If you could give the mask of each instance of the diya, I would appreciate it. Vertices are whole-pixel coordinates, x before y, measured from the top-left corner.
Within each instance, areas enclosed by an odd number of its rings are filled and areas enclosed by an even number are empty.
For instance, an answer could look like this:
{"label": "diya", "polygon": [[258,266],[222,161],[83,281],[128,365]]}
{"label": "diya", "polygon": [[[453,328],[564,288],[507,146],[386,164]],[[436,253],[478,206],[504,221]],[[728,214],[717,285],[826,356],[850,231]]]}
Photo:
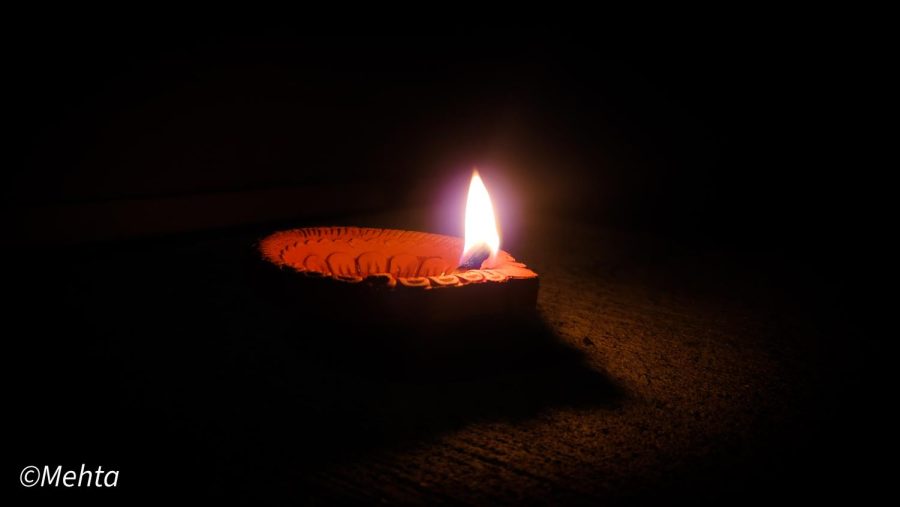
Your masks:
{"label": "diya", "polygon": [[290,229],[273,233],[258,243],[258,252],[279,282],[283,295],[289,300],[301,293],[300,302],[313,316],[350,319],[375,317],[397,321],[451,322],[475,318],[494,318],[530,312],[535,308],[538,289],[538,275],[499,247],[499,233],[487,190],[476,170],[471,181],[466,205],[465,238],[413,231],[338,226]]}

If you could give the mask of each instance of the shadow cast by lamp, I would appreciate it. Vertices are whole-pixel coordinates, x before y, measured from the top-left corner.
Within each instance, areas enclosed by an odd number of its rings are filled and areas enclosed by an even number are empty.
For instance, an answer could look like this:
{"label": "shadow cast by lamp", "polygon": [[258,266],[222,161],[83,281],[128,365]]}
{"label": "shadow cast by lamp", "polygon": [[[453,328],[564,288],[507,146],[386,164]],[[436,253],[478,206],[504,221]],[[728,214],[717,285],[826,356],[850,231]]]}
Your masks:
{"label": "shadow cast by lamp", "polygon": [[301,477],[333,463],[351,462],[364,454],[429,440],[473,424],[495,421],[520,422],[558,406],[595,407],[615,409],[624,395],[604,373],[588,367],[579,352],[563,344],[536,315],[518,315],[511,319],[478,319],[428,326],[413,318],[414,325],[366,319],[351,310],[342,317],[323,315],[301,301],[277,306],[254,289],[252,276],[243,268],[246,259],[232,254],[248,243],[240,239],[125,249],[107,257],[84,256],[85,262],[75,262],[69,283],[79,296],[73,301],[80,324],[93,332],[93,365],[112,369],[120,379],[118,401],[97,407],[117,416],[123,434],[142,433],[137,454],[152,463],[176,460],[194,463],[189,484],[207,484],[213,490],[229,491],[229,477],[244,490],[277,477]]}

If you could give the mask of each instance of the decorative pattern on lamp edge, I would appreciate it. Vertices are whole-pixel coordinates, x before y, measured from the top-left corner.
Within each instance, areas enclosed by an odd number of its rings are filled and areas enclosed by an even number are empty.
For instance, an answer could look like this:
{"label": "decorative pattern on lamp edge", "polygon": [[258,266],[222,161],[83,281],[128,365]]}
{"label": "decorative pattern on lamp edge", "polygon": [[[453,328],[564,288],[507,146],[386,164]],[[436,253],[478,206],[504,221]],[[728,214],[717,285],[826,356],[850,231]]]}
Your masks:
{"label": "decorative pattern on lamp edge", "polygon": [[329,277],[344,283],[362,283],[390,287],[404,287],[424,289],[439,289],[484,283],[502,283],[512,279],[537,278],[537,274],[515,259],[507,252],[501,250],[494,259],[487,259],[480,269],[459,269],[459,263],[464,243],[462,238],[422,232],[385,229],[334,226],[330,227],[302,228],[276,232],[260,241],[259,250],[264,259],[280,267],[314,277]]}

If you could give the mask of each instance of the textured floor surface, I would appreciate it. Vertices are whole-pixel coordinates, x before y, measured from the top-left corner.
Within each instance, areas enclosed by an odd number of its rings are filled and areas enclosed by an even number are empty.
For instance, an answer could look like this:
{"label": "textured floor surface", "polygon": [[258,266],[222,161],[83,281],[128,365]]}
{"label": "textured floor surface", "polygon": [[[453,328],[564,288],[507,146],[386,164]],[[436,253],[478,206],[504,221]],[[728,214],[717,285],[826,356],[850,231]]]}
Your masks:
{"label": "textured floor surface", "polygon": [[[16,276],[22,298],[12,312],[28,330],[15,350],[18,370],[32,372],[46,397],[14,396],[11,403],[22,417],[17,462],[96,462],[120,467],[122,486],[115,492],[91,492],[92,499],[140,499],[177,494],[322,503],[341,501],[417,503],[580,503],[657,500],[759,501],[778,495],[807,498],[812,485],[835,481],[857,487],[852,445],[834,433],[848,418],[840,412],[853,385],[844,381],[861,367],[860,350],[835,346],[834,330],[843,316],[821,312],[830,295],[796,290],[805,282],[766,257],[741,256],[608,229],[550,220],[523,230],[509,250],[542,275],[537,322],[524,331],[539,346],[497,353],[485,364],[454,375],[445,361],[442,373],[391,375],[358,351],[360,327],[349,310],[346,322],[292,321],[255,293],[247,250],[258,231],[210,234],[34,253],[44,269]],[[415,221],[386,217],[359,224],[424,227]],[[71,426],[64,434],[54,430],[62,421]],[[40,492],[34,494],[64,496],[67,492]]]}

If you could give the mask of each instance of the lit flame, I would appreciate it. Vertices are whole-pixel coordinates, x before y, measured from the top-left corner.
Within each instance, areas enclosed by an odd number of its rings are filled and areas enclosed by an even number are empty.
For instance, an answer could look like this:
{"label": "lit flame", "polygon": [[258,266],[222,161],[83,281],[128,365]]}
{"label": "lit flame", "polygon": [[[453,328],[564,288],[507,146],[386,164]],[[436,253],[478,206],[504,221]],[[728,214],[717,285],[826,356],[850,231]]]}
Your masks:
{"label": "lit flame", "polygon": [[471,180],[468,192],[465,216],[465,240],[463,254],[463,259],[474,249],[485,246],[489,249],[491,258],[494,258],[499,250],[500,242],[495,216],[489,194],[476,169]]}

